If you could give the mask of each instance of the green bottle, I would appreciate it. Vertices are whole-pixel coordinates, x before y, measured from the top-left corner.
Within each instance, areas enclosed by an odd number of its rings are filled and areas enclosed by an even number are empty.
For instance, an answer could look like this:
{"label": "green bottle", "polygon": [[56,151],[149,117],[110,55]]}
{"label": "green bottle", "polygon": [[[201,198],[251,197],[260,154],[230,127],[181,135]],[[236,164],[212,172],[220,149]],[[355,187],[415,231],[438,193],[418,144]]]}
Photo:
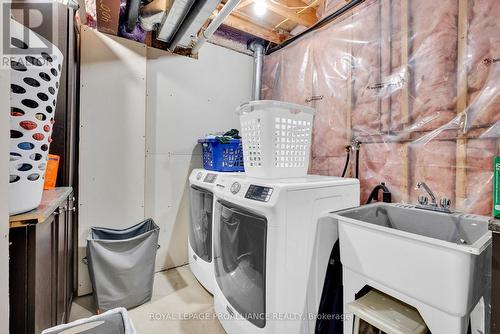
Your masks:
{"label": "green bottle", "polygon": [[497,156],[494,160],[494,173],[493,204],[493,216],[496,218],[500,219],[500,156]]}

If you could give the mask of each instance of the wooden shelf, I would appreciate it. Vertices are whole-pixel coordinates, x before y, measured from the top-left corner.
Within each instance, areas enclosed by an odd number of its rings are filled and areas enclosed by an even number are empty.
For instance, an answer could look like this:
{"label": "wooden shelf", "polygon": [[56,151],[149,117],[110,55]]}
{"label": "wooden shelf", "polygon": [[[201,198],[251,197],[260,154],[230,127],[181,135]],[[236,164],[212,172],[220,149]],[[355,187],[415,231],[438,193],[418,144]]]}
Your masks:
{"label": "wooden shelf", "polygon": [[28,224],[34,224],[41,223],[47,220],[52,213],[65,201],[68,196],[72,191],[72,187],[61,187],[49,190],[44,190],[41,203],[38,208],[25,213],[10,216],[9,220],[10,224],[10,228],[24,227]]}

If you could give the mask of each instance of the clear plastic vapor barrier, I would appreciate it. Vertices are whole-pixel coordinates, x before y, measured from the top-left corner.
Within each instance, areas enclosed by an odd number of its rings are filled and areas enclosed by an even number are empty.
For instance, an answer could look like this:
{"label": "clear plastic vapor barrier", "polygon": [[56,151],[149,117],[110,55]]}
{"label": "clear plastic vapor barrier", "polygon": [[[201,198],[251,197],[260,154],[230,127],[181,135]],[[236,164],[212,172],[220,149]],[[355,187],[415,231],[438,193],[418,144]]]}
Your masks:
{"label": "clear plastic vapor barrier", "polygon": [[445,0],[441,1],[379,0],[367,0],[320,29],[306,35],[292,44],[265,57],[263,84],[263,99],[272,99],[308,105],[317,109],[314,123],[310,173],[339,176],[343,173],[348,149],[351,151],[351,163],[346,174],[352,176],[356,174],[354,152],[359,146],[359,159],[358,168],[362,191],[362,203],[366,201],[372,189],[381,182],[385,182],[392,194],[393,200],[415,203],[420,192],[415,186],[418,181],[425,181],[439,197],[450,198],[453,206],[456,210],[479,214],[492,215],[493,161],[500,151],[500,0]]}

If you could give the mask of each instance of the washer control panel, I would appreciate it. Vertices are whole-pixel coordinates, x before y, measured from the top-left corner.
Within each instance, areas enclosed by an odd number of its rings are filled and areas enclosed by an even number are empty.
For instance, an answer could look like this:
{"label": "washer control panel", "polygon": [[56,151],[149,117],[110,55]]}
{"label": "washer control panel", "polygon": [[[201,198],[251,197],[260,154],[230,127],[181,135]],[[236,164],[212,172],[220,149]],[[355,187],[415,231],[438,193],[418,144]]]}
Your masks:
{"label": "washer control panel", "polygon": [[207,173],[203,181],[203,182],[208,183],[214,183],[217,178],[217,174],[213,173]]}
{"label": "washer control panel", "polygon": [[267,202],[270,200],[273,190],[273,188],[260,186],[255,185],[251,184],[248,189],[246,193],[245,198],[263,202]]}

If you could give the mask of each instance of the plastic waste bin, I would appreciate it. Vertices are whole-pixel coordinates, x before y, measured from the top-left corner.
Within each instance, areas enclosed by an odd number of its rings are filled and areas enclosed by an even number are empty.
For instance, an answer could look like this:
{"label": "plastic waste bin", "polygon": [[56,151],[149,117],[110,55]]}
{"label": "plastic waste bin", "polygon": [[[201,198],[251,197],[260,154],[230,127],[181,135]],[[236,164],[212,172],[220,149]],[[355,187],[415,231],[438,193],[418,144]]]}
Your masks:
{"label": "plastic waste bin", "polygon": [[135,334],[137,333],[131,321],[128,316],[127,310],[123,308],[117,308],[99,315],[93,316],[89,318],[77,320],[68,324],[64,324],[44,330],[41,334],[65,334],[69,333],[76,334]]}
{"label": "plastic waste bin", "polygon": [[155,260],[158,244],[159,228],[152,219],[148,219],[132,227],[122,230],[97,227],[92,227],[87,239],[87,258],[90,277],[92,284],[95,302],[99,311],[106,311],[118,307],[131,308],[143,304],[151,299],[154,277]]}

